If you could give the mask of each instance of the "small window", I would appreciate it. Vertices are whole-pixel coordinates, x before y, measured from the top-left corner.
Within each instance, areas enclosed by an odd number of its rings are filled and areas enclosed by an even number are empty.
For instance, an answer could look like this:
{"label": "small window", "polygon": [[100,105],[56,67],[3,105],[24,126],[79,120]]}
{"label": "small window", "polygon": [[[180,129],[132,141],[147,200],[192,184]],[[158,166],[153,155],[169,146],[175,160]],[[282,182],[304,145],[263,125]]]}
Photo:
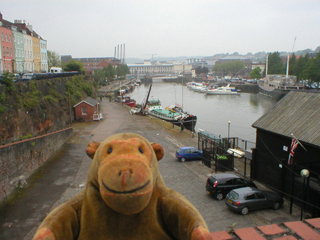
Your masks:
{"label": "small window", "polygon": [[233,191],[231,191],[228,195],[230,199],[237,200],[239,199],[239,194]]}
{"label": "small window", "polygon": [[258,192],[257,194],[256,192],[256,198],[259,199],[264,199],[265,197],[266,196],[262,193]]}
{"label": "small window", "polygon": [[247,195],[245,198],[245,200],[250,200],[255,199],[255,194],[249,194],[251,195]]}
{"label": "small window", "polygon": [[86,107],[82,107],[82,115],[87,115],[87,108]]}
{"label": "small window", "polygon": [[233,185],[234,183],[234,179],[229,179],[231,180],[226,181],[226,185]]}
{"label": "small window", "polygon": [[237,178],[235,179],[234,180],[235,184],[241,184],[239,185],[243,184],[243,183],[242,179],[238,178]]}

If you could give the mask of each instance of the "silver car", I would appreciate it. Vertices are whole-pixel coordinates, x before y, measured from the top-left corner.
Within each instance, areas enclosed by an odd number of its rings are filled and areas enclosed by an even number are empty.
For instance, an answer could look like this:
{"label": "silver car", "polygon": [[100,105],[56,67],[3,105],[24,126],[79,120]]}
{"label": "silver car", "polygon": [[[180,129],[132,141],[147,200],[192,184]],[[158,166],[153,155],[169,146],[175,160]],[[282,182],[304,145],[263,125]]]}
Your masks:
{"label": "silver car", "polygon": [[225,203],[231,211],[239,212],[244,215],[248,214],[249,211],[267,208],[272,208],[275,210],[279,209],[283,204],[284,201],[282,197],[276,193],[268,191],[261,191],[256,188],[252,187],[246,187],[242,188],[235,189],[228,193],[226,197]]}

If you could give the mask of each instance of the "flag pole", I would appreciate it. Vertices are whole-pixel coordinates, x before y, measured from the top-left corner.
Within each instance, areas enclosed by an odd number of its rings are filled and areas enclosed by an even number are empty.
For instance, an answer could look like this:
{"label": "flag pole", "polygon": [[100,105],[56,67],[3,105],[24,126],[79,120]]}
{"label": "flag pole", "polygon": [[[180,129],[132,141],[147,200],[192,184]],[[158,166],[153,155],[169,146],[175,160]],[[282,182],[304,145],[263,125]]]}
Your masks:
{"label": "flag pole", "polygon": [[307,153],[307,151],[306,149],[299,140],[295,137],[293,133],[291,133],[291,135],[298,143]]}

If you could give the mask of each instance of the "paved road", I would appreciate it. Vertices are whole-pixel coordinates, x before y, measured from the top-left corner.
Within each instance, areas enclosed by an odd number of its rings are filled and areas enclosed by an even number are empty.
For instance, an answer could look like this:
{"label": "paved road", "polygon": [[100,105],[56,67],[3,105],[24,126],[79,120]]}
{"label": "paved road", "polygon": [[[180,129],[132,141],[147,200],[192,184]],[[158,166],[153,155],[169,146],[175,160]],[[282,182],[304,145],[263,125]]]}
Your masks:
{"label": "paved road", "polygon": [[236,223],[236,228],[255,226],[288,221],[299,220],[299,211],[295,210],[294,215],[288,214],[288,204],[278,211],[268,210],[253,212],[246,216],[239,215],[228,210],[223,201],[216,201],[206,194],[205,185],[207,176],[213,171],[197,161],[181,163],[176,160],[174,156],[176,149],[181,146],[197,146],[197,139],[188,131],[181,133],[178,128],[166,123],[150,117],[130,115],[127,107],[120,104],[103,99],[101,106],[104,119],[99,122],[74,124],[75,136],[68,141],[62,148],[36,175],[35,179],[29,188],[20,192],[21,196],[0,210],[0,239],[21,240],[31,240],[39,224],[49,211],[79,193],[84,187],[88,170],[91,160],[85,153],[86,146],[90,140],[101,141],[110,135],[122,132],[134,132],[142,135],[150,141],[159,143],[165,148],[165,156],[159,163],[159,169],[167,186],[174,189],[182,194],[192,202],[204,217],[211,231],[219,231],[226,230],[231,224]]}

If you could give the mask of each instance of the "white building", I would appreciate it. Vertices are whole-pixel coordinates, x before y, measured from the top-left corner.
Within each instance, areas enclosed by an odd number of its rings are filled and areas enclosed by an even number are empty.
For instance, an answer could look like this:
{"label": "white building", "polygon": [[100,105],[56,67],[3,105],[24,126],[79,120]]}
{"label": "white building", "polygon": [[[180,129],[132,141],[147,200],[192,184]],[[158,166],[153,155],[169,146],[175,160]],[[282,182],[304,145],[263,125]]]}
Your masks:
{"label": "white building", "polygon": [[178,75],[184,73],[191,73],[191,71],[192,65],[188,64],[180,63],[168,63],[152,62],[148,60],[147,60],[143,62],[145,63],[137,64],[127,64],[131,74],[138,75]]}

